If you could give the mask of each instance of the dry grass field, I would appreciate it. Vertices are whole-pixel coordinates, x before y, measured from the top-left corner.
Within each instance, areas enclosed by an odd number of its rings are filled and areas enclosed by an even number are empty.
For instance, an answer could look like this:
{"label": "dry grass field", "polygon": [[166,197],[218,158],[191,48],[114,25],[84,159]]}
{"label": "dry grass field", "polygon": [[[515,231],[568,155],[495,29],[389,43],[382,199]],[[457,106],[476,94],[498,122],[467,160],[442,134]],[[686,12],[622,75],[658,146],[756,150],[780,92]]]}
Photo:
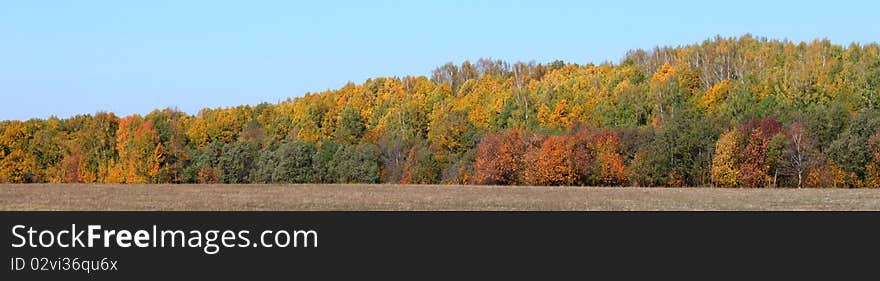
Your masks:
{"label": "dry grass field", "polygon": [[880,210],[880,189],[752,189],[564,187],[454,186],[366,185],[70,185],[35,184],[31,185],[0,185],[0,210]]}

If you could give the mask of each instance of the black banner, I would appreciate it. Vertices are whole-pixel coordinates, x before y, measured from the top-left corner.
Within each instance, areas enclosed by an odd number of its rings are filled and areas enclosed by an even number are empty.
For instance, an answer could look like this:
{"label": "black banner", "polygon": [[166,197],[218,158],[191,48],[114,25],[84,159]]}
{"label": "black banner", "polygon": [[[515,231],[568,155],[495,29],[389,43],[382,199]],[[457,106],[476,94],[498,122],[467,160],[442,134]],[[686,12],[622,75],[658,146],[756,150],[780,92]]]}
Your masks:
{"label": "black banner", "polygon": [[400,277],[412,280],[433,277],[463,278],[477,274],[496,277],[553,276],[573,278],[587,278],[601,272],[621,277],[693,272],[711,269],[718,275],[768,270],[787,276],[811,272],[834,265],[849,268],[832,276],[844,276],[874,267],[880,248],[879,213],[839,212],[806,213],[642,212],[613,213],[597,212],[197,212],[5,212],[0,214],[5,267],[2,280],[120,280],[124,279],[171,280],[187,278],[229,280],[364,277]]}

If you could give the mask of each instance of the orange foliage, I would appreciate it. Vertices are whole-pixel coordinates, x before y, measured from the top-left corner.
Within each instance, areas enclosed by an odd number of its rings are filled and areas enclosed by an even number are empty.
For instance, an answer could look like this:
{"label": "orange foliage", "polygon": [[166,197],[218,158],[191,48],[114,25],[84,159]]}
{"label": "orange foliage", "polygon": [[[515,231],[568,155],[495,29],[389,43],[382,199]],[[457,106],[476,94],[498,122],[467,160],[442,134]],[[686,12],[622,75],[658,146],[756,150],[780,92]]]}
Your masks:
{"label": "orange foliage", "polygon": [[209,184],[213,184],[220,183],[220,178],[219,171],[209,166],[201,168],[198,172],[198,179],[199,183]]}
{"label": "orange foliage", "polygon": [[775,135],[781,132],[781,126],[778,121],[772,118],[766,118],[764,119],[756,119],[748,122],[741,127],[740,135],[744,137],[746,144],[741,156],[740,171],[740,182],[747,187],[764,187],[769,183],[771,178],[768,174],[770,168],[766,163],[769,143]]}
{"label": "orange foliage", "polygon": [[146,183],[151,179],[155,171],[151,168],[158,169],[158,167],[150,167],[151,164],[157,165],[154,160],[162,160],[160,159],[151,159],[151,155],[156,152],[157,146],[159,142],[159,138],[156,130],[153,126],[152,122],[145,121],[138,115],[132,115],[121,119],[119,123],[119,127],[117,131],[117,149],[119,161],[115,171],[110,171],[115,180],[126,183]]}
{"label": "orange foliage", "polygon": [[617,134],[608,129],[594,131],[583,129],[574,134],[548,137],[540,146],[527,146],[527,151],[524,158],[528,166],[523,172],[522,177],[525,183],[537,185],[617,185],[625,183],[627,179],[626,171],[620,151],[621,144]]}
{"label": "orange foliage", "polygon": [[[594,170],[591,184],[606,185],[616,185],[626,183],[626,172],[620,152],[621,146],[620,140],[616,133],[608,129],[602,129],[591,134],[588,146],[593,154],[594,162]],[[585,132],[585,129],[580,132]]]}
{"label": "orange foliage", "polygon": [[544,141],[539,150],[533,151],[528,158],[534,160],[529,162],[528,168],[525,177],[526,183],[537,185],[569,185],[574,184],[578,177],[577,172],[577,167],[575,159],[575,138],[571,136],[551,136]]}
{"label": "orange foliage", "polygon": [[832,187],[841,187],[846,183],[847,177],[846,172],[832,161],[831,160],[827,160],[810,168],[807,172],[805,182],[806,187],[817,187],[821,188]]}
{"label": "orange foliage", "polygon": [[514,129],[506,133],[490,133],[486,134],[477,149],[477,157],[475,165],[475,173],[473,177],[474,182],[478,184],[518,184],[522,183],[522,173],[526,164],[524,160],[526,152],[533,146],[529,141],[530,136],[521,134],[518,130]]}
{"label": "orange foliage", "polygon": [[676,74],[676,70],[667,62],[663,64],[651,78],[652,82],[664,82],[670,78],[672,76]]}

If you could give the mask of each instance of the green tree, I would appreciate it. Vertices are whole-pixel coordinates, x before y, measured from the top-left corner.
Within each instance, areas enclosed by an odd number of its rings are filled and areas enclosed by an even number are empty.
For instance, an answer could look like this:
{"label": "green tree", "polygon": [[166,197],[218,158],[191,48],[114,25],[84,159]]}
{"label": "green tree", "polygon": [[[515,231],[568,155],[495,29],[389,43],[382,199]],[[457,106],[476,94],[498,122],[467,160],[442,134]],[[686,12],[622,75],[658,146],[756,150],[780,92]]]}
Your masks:
{"label": "green tree", "polygon": [[378,148],[372,144],[363,143],[363,144],[344,146],[339,149],[335,155],[336,182],[341,183],[378,183],[380,178],[379,169],[379,157]]}
{"label": "green tree", "polygon": [[249,179],[251,171],[254,166],[256,156],[259,150],[259,146],[255,143],[242,141],[238,141],[226,144],[223,147],[222,153],[217,160],[216,169],[220,170],[220,179],[225,183],[247,183]]}
{"label": "green tree", "polygon": [[358,143],[366,130],[366,128],[362,116],[354,108],[346,108],[340,117],[339,126],[336,131],[336,140],[341,143],[350,144],[354,144]]}
{"label": "green tree", "polygon": [[[880,126],[880,114],[872,111],[863,111],[856,115],[846,128],[841,132],[836,140],[829,145],[827,155],[840,167],[847,172],[848,176],[851,180],[855,180],[864,179],[865,173],[865,168],[870,158],[867,145],[870,137]],[[860,185],[860,183],[851,181],[848,184],[852,186]]]}

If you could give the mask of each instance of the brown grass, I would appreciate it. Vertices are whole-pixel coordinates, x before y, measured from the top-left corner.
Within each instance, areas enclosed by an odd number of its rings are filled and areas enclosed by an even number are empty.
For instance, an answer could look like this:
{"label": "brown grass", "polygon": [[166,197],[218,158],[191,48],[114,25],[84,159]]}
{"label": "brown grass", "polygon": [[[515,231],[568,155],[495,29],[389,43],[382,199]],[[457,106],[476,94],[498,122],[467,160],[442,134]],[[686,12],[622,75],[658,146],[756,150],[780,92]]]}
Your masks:
{"label": "brown grass", "polygon": [[34,184],[30,185],[0,185],[0,210],[880,210],[880,189],[755,189],[564,187],[452,186],[370,185],[77,185]]}

